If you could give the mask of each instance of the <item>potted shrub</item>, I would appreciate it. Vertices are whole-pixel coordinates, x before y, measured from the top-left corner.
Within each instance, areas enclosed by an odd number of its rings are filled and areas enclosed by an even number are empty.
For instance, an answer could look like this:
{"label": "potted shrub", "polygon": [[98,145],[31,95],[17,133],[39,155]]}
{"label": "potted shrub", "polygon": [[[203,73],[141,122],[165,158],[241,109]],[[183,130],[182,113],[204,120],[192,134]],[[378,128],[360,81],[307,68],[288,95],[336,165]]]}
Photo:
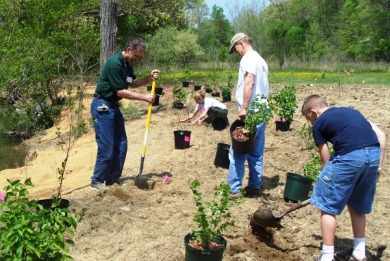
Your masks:
{"label": "potted shrub", "polygon": [[234,88],[234,86],[232,82],[233,75],[230,73],[229,72],[227,85],[223,85],[221,88],[221,94],[224,102],[229,101],[231,101],[231,95],[232,91]]}
{"label": "potted shrub", "polygon": [[203,194],[198,191],[199,183],[200,182],[194,181],[189,185],[193,194],[197,210],[193,220],[197,227],[197,230],[193,231],[185,236],[184,242],[186,247],[185,258],[186,261],[215,261],[222,260],[223,252],[226,247],[227,243],[222,234],[227,228],[235,224],[230,212],[231,207],[238,204],[241,200],[235,201],[229,200],[230,192],[229,186],[225,183],[221,183],[214,194],[214,198],[211,202],[205,203],[203,201]]}
{"label": "potted shrub", "polygon": [[279,91],[272,93],[269,98],[271,109],[280,117],[280,121],[276,121],[276,130],[286,131],[290,129],[290,125],[293,120],[294,115],[295,111],[298,107],[295,85],[291,84],[292,85],[287,85]]}
{"label": "potted shrub", "polygon": [[[285,186],[284,195],[284,200],[289,201],[297,202],[306,200],[309,196],[313,183],[315,183],[320,173],[321,169],[321,161],[320,157],[317,152],[313,152],[310,159],[304,166],[303,175],[292,173],[287,173],[287,180]],[[332,149],[331,151],[332,155]]]}
{"label": "potted shrub", "polygon": [[5,192],[4,201],[0,201],[0,260],[68,260],[72,259],[67,253],[69,252],[68,245],[75,245],[71,239],[76,229],[77,224],[80,220],[80,214],[71,213],[65,208],[54,208],[50,210],[44,208],[34,199],[30,199],[27,197],[29,193],[27,187],[33,186],[30,179],[26,179],[23,184],[19,180],[11,181],[8,180],[9,184],[4,188]]}
{"label": "potted shrub", "polygon": [[251,103],[251,109],[247,109],[246,117],[244,122],[237,120],[232,124],[230,129],[232,140],[232,146],[235,152],[242,154],[249,153],[253,149],[254,145],[254,138],[256,130],[257,125],[263,122],[267,124],[273,115],[273,111],[269,108],[268,103],[260,102],[256,99]]}
{"label": "potted shrub", "polygon": [[210,94],[214,92],[213,88],[208,84],[205,86],[205,92]]}
{"label": "potted shrub", "polygon": [[184,81],[182,82],[182,86],[185,87],[189,87],[190,81],[190,77],[193,73],[193,71],[192,71],[188,68],[187,68],[183,71],[184,75]]}
{"label": "potted shrub", "polygon": [[186,100],[188,94],[187,90],[186,90],[181,87],[177,85],[172,89],[174,101],[173,102],[173,107],[177,109],[182,109]]}

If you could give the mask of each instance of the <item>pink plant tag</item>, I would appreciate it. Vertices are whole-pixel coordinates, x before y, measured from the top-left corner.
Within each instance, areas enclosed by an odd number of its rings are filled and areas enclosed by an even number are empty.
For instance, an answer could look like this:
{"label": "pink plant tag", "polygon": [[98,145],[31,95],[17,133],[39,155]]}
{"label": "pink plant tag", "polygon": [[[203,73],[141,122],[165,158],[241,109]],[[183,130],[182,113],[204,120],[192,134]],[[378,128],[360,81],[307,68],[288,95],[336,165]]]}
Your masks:
{"label": "pink plant tag", "polygon": [[0,191],[0,201],[4,201],[4,196]]}
{"label": "pink plant tag", "polygon": [[169,176],[167,175],[166,174],[163,178],[163,183],[168,183],[169,181]]}
{"label": "pink plant tag", "polygon": [[190,137],[188,136],[184,136],[184,141],[186,142],[190,142]]}
{"label": "pink plant tag", "polygon": [[282,122],[286,122],[286,120],[283,116],[281,119]]}

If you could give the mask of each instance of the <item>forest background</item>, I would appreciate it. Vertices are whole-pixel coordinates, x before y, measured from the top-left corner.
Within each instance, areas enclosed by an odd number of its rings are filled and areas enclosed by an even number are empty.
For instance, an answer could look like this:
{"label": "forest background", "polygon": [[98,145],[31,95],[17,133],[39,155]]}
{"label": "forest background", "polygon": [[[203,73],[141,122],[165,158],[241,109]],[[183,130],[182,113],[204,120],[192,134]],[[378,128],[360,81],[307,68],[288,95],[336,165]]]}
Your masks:
{"label": "forest background", "polygon": [[[66,0],[7,0],[0,2],[0,39],[0,68],[1,114],[5,119],[0,126],[0,131],[28,138],[43,129],[53,126],[60,111],[67,91],[74,90],[82,91],[84,86],[95,83],[101,66],[108,57],[122,48],[126,40],[131,37],[143,37],[149,44],[149,51],[136,67],[139,75],[153,68],[158,68],[164,72],[181,71],[185,69],[210,71],[205,77],[217,82],[221,80],[217,70],[230,70],[235,74],[239,56],[228,55],[230,40],[234,33],[242,31],[251,36],[255,47],[270,65],[271,71],[317,70],[323,73],[336,71],[348,73],[352,70],[369,71],[388,71],[390,58],[390,3],[386,0],[336,0],[322,1],[301,0],[253,1],[246,5],[238,1],[230,1],[228,11],[214,5],[210,11],[203,0],[134,0],[130,1]],[[175,85],[184,74],[177,74],[177,79],[165,79],[162,74],[159,84],[169,81]],[[230,21],[225,17],[225,12],[229,12]]]}

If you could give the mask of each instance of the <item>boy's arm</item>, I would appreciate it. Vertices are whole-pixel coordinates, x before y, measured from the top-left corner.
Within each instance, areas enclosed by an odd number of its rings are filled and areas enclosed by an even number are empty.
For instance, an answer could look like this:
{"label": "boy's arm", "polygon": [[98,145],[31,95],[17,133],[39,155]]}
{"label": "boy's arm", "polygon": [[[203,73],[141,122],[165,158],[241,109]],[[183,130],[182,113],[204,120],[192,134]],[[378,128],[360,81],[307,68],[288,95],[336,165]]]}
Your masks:
{"label": "boy's arm", "polygon": [[372,127],[372,128],[376,134],[380,144],[381,154],[379,166],[379,169],[377,170],[381,171],[383,164],[385,154],[386,144],[386,136],[384,132],[375,124],[371,122],[370,123]]}
{"label": "boy's arm", "polygon": [[322,170],[323,168],[330,158],[330,155],[328,146],[325,142],[325,144],[321,144],[317,146],[320,157],[322,162],[321,167]]}

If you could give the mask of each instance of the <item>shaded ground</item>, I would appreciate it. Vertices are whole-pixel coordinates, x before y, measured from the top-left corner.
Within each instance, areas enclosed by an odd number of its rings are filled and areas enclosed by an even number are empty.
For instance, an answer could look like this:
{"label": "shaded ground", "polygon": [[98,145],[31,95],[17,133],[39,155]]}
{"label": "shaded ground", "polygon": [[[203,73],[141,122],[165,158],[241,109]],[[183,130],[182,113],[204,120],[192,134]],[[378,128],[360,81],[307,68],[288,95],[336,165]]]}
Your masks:
{"label": "shaded ground", "polygon": [[[70,158],[69,167],[72,171],[65,180],[65,198],[70,199],[72,211],[81,212],[84,216],[78,227],[74,240],[76,244],[71,250],[71,255],[77,260],[167,260],[184,260],[184,236],[194,228],[192,220],[196,208],[188,184],[195,179],[199,180],[206,197],[210,197],[219,183],[226,180],[227,170],[213,165],[218,143],[230,144],[229,130],[215,131],[210,127],[176,123],[179,118],[185,118],[188,111],[192,111],[195,104],[189,95],[187,109],[178,110],[172,108],[172,98],[169,86],[164,86],[165,95],[160,98],[160,105],[153,108],[143,175],[147,179],[149,190],[141,190],[134,185],[134,178],[138,173],[143,140],[147,105],[139,102],[143,114],[140,119],[126,121],[129,146],[123,177],[129,183],[122,187],[111,187],[105,194],[90,190],[89,183],[96,154],[96,147],[92,130],[79,141]],[[273,120],[267,127],[264,173],[262,184],[262,197],[257,199],[246,199],[231,211],[237,224],[223,235],[229,243],[223,257],[226,261],[279,260],[312,260],[320,251],[321,237],[319,226],[319,213],[311,204],[282,218],[283,229],[270,229],[253,232],[249,224],[249,218],[259,207],[270,209],[275,215],[281,213],[293,204],[283,200],[283,195],[287,172],[303,173],[303,166],[309,159],[312,151],[306,149],[305,141],[298,134],[306,121],[300,114],[298,109],[290,131],[284,132],[276,131]],[[325,95],[330,103],[337,106],[351,106],[360,110],[370,120],[377,123],[390,136],[390,87],[341,86],[341,90],[327,86],[298,86],[299,106],[304,97],[314,93]],[[31,177],[36,186],[31,192],[35,198],[49,197],[55,191],[56,171],[64,156],[55,138],[55,130],[49,130],[45,136],[29,141],[30,153],[37,153],[36,157],[24,168],[0,171],[0,187],[4,186],[6,178],[20,178]],[[390,231],[387,226],[390,222],[389,178],[388,173],[390,161],[388,152],[386,159],[385,172],[379,181],[373,211],[367,221],[367,252],[370,260],[390,260]],[[336,252],[347,252],[353,244],[348,212],[344,211],[338,218]],[[173,131],[180,129],[191,130],[191,148],[175,151]],[[228,103],[230,123],[235,120],[236,106],[233,101]],[[170,183],[164,184],[161,179],[167,174],[170,178]],[[273,91],[282,86],[272,86]]]}

